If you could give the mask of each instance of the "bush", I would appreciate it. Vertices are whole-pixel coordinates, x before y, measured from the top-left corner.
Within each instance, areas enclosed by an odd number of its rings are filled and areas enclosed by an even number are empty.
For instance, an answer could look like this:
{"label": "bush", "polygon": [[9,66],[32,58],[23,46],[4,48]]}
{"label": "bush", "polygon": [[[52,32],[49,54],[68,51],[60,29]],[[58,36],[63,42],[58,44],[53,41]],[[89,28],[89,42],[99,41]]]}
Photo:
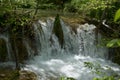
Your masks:
{"label": "bush", "polygon": [[20,8],[31,8],[32,6],[33,5],[28,3],[26,4],[22,4],[21,3]]}
{"label": "bush", "polygon": [[64,11],[71,12],[77,12],[78,11],[77,8],[72,4],[69,3],[65,4],[65,6]]}
{"label": "bush", "polygon": [[46,9],[57,9],[57,6],[56,6],[51,3],[47,4],[40,4],[38,8],[41,9],[45,10]]}

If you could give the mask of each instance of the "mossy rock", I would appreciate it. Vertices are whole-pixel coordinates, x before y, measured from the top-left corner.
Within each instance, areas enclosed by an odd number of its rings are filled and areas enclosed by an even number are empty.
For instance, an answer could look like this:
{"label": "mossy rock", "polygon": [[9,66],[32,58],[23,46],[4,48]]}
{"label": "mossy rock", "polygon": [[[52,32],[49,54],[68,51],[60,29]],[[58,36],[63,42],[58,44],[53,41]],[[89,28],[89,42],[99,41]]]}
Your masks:
{"label": "mossy rock", "polygon": [[0,80],[18,80],[19,76],[19,71],[15,70],[4,69],[0,69]]}
{"label": "mossy rock", "polygon": [[17,46],[16,44],[18,52],[18,56],[21,63],[23,60],[27,60],[28,58],[28,52],[24,44],[21,40],[19,41],[20,40],[16,41]]}
{"label": "mossy rock", "polygon": [[14,70],[4,69],[0,69],[0,80],[37,80],[37,76],[34,72],[28,71],[22,70],[24,71]]}
{"label": "mossy rock", "polygon": [[58,38],[60,44],[63,49],[64,41],[64,36],[62,26],[60,22],[60,18],[58,14],[57,15],[55,19],[53,28],[53,32]]}
{"label": "mossy rock", "polygon": [[6,61],[7,57],[7,53],[8,55],[7,50],[6,43],[4,39],[0,39],[0,63],[2,60],[2,62]]}
{"label": "mossy rock", "polygon": [[24,71],[19,71],[20,76],[19,76],[18,80],[37,80],[37,76],[34,72],[23,70]]}

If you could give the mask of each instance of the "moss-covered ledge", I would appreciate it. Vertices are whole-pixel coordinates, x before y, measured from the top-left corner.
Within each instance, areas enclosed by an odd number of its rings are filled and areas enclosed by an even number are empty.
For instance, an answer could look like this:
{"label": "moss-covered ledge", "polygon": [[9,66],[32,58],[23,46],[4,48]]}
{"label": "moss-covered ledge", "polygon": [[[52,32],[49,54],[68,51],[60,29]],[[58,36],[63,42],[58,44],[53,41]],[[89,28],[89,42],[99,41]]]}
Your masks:
{"label": "moss-covered ledge", "polygon": [[37,75],[33,72],[24,70],[20,71],[16,70],[4,69],[0,69],[0,80],[37,80]]}

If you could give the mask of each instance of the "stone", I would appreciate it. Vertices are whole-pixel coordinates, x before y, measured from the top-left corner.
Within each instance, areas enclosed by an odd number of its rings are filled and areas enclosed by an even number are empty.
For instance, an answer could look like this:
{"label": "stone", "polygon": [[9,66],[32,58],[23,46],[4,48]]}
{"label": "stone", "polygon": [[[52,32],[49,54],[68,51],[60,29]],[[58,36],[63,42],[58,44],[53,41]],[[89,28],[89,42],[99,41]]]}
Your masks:
{"label": "stone", "polygon": [[57,15],[54,22],[53,31],[52,31],[56,36],[58,39],[59,43],[61,46],[61,48],[63,48],[64,42],[64,36],[62,26],[61,24],[59,15]]}
{"label": "stone", "polygon": [[19,71],[19,79],[17,80],[37,80],[37,76],[34,72],[23,70],[24,71]]}

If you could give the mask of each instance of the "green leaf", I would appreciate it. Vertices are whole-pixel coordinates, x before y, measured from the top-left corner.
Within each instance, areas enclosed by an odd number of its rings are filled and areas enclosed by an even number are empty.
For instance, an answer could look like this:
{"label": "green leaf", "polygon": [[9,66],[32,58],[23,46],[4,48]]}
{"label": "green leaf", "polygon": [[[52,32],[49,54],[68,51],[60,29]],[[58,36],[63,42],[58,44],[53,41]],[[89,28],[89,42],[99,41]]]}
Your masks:
{"label": "green leaf", "polygon": [[65,80],[65,77],[61,77],[61,79],[59,80]]}
{"label": "green leaf", "polygon": [[120,46],[120,40],[117,41],[118,46]]}
{"label": "green leaf", "polygon": [[92,80],[99,80],[101,79],[95,78]]}
{"label": "green leaf", "polygon": [[114,43],[110,41],[111,42],[107,43],[107,47],[111,47],[115,44]]}
{"label": "green leaf", "polygon": [[107,43],[107,47],[113,47],[113,45],[117,43],[118,39],[115,39],[111,40],[111,41]]}
{"label": "green leaf", "polygon": [[118,9],[116,13],[114,18],[114,22],[116,22],[119,18],[120,20],[120,9]]}

